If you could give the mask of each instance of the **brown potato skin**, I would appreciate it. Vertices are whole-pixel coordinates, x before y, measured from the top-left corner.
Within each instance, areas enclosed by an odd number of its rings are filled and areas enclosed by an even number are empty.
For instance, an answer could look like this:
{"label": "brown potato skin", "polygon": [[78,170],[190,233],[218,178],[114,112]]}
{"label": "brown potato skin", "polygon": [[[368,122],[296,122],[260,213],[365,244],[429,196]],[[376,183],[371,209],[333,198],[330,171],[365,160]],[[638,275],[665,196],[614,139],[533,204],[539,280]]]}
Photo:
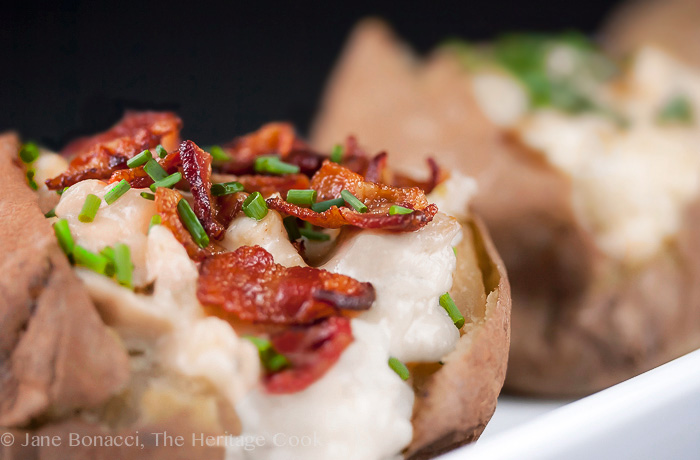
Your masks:
{"label": "brown potato skin", "polygon": [[660,47],[679,58],[695,66],[700,68],[700,3],[696,0],[629,0],[617,9],[606,22],[600,34],[603,44],[607,50],[616,55],[622,57],[634,51],[639,47],[646,44],[652,44]]}
{"label": "brown potato skin", "polygon": [[385,25],[373,19],[358,24],[329,82],[312,135],[313,146],[326,149],[349,132],[355,134],[366,148],[393,152],[389,159],[399,166],[419,166],[429,154],[449,170],[455,168],[476,178],[480,189],[473,203],[475,212],[482,216],[508,269],[514,301],[512,339],[505,389],[512,392],[551,397],[574,397],[589,394],[619,382],[700,347],[700,240],[699,203],[690,206],[680,234],[653,260],[631,271],[598,251],[590,233],[578,222],[571,205],[571,184],[566,176],[546,163],[542,155],[524,148],[508,133],[491,124],[481,113],[472,94],[467,72],[448,55],[437,52],[422,62],[411,56]]}

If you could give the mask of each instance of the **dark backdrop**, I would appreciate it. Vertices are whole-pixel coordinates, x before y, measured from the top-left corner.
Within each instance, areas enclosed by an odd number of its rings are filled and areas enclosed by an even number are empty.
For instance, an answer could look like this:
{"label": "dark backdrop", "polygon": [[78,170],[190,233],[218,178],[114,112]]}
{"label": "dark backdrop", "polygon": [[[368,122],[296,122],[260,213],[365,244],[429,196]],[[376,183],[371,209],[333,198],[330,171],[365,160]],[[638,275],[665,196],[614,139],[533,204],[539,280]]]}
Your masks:
{"label": "dark backdrop", "polygon": [[266,121],[284,119],[293,121],[302,133],[306,132],[327,76],[353,23],[366,15],[377,15],[388,19],[411,44],[423,52],[450,35],[482,40],[509,30],[559,31],[573,28],[592,34],[616,2],[596,0],[577,1],[555,0],[464,0],[457,2],[302,2],[230,2],[182,6],[172,2],[102,4],[98,1],[63,1],[10,7],[0,12],[0,120],[0,130],[12,129],[56,149],[74,136],[104,130],[119,118],[125,108],[177,110],[186,124],[183,135],[207,145],[252,130]]}

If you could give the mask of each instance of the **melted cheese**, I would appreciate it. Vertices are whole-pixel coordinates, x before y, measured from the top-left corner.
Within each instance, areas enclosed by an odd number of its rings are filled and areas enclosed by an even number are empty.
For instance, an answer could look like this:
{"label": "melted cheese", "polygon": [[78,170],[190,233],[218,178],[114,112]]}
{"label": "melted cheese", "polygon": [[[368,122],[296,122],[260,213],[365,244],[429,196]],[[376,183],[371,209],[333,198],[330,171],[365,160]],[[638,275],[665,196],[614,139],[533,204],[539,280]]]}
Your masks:
{"label": "melted cheese", "polygon": [[[270,395],[257,388],[240,401],[236,407],[242,422],[244,436],[263,436],[265,444],[250,451],[240,451],[243,458],[274,460],[285,460],[290,458],[351,460],[376,459],[391,457],[401,451],[412,439],[411,415],[414,395],[412,390],[387,365],[389,355],[387,338],[380,327],[355,319],[351,322],[355,341],[344,351],[339,360],[322,378],[303,391],[289,395]],[[295,440],[311,442],[309,446],[293,445]]]}
{"label": "melted cheese", "polygon": [[461,236],[461,227],[454,218],[438,213],[432,221],[419,231],[402,233],[366,230],[355,233],[342,243],[335,254],[322,268],[350,276],[361,281],[371,282],[376,291],[376,299],[371,309],[361,315],[362,319],[382,326],[390,340],[390,354],[405,362],[436,362],[453,349],[459,337],[459,332],[445,311],[439,304],[439,296],[448,291],[452,284],[452,273],[456,266],[456,260],[452,247]]}

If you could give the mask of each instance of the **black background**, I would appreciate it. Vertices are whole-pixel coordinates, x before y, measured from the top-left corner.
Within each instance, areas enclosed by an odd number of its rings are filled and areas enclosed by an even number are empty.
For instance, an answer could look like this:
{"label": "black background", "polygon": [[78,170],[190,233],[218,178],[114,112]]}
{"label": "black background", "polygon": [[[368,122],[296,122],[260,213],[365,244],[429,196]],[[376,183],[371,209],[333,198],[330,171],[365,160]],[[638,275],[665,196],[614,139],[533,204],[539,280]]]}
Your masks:
{"label": "black background", "polygon": [[561,31],[573,28],[593,34],[617,1],[509,0],[463,0],[459,2],[286,2],[282,3],[240,2],[181,4],[166,2],[132,4],[70,1],[16,5],[0,12],[0,63],[0,130],[15,129],[27,137],[57,149],[76,135],[101,131],[115,122],[126,108],[176,110],[185,122],[183,136],[204,144],[227,140],[271,120],[292,120],[304,134],[314,113],[325,80],[354,22],[368,15],[385,17],[417,50],[426,51],[447,37],[459,36],[471,39],[487,39],[503,32],[517,30]]}

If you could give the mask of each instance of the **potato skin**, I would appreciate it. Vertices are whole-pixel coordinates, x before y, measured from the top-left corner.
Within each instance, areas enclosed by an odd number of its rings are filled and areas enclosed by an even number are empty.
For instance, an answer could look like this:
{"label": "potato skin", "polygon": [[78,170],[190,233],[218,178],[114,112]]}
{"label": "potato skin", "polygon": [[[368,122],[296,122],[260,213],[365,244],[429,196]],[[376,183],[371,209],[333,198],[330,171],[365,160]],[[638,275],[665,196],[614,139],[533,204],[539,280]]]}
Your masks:
{"label": "potato skin", "polygon": [[476,178],[480,189],[473,202],[475,212],[483,217],[508,270],[514,300],[512,338],[505,388],[512,392],[551,397],[573,397],[589,394],[631,377],[700,347],[700,241],[699,202],[689,207],[682,231],[655,259],[636,269],[627,269],[598,250],[591,235],[577,220],[571,204],[572,185],[565,175],[549,165],[541,154],[527,149],[506,132],[491,124],[481,113],[472,94],[468,75],[454,59],[438,52],[421,62],[410,55],[384,24],[372,19],[358,25],[330,80],[311,136],[315,148],[327,148],[344,133],[353,132],[366,148],[392,152],[390,159],[402,167],[419,167],[428,154],[450,170],[455,168]]}

